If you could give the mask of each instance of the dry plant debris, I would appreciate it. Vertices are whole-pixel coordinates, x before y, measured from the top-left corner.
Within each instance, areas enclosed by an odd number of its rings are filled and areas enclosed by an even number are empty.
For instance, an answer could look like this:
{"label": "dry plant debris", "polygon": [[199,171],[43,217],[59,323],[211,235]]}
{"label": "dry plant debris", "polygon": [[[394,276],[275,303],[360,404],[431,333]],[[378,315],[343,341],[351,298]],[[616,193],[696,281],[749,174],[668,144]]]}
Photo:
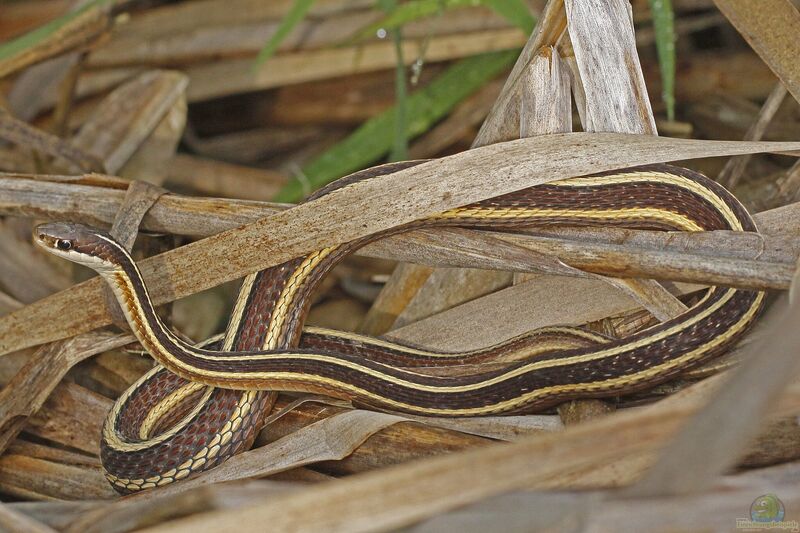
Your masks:
{"label": "dry plant debris", "polygon": [[[14,532],[240,531],[245,523],[273,531],[720,531],[751,527],[767,507],[776,527],[800,527],[800,402],[798,260],[800,253],[800,12],[791,0],[518,0],[498,1],[248,0],[10,0],[0,8],[0,404],[0,530]],[[307,325],[347,330],[446,351],[477,349],[547,325],[579,325],[619,338],[677,315],[709,284],[770,291],[769,311],[733,352],[651,390],[607,400],[576,400],[538,414],[451,419],[378,413],[323,396],[279,394],[253,447],[211,470],[156,489],[120,498],[104,478],[98,447],[102,424],[115,399],[153,367],[100,280],[34,249],[30,228],[41,221],[68,220],[104,227],[134,253],[160,313],[177,333],[199,341],[224,330],[240,278],[259,269],[475,201],[564,178],[659,162],[674,162],[703,172],[731,189],[753,213],[760,234],[715,231],[691,234],[615,228],[547,227],[519,234],[461,229],[419,229],[369,244],[336,268],[317,290]],[[429,160],[302,204],[305,195],[336,178],[390,158]],[[433,371],[461,375],[481,369],[468,367]]]}

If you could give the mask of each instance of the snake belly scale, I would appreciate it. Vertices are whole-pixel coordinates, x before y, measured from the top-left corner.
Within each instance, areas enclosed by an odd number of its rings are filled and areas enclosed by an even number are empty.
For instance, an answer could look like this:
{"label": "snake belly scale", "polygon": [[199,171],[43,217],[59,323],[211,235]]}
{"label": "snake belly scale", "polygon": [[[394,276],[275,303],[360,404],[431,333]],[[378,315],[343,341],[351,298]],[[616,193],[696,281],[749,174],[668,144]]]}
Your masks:
{"label": "snake belly scale", "polygon": [[[108,479],[120,491],[129,492],[162,485],[214,466],[250,444],[273,397],[263,391],[278,390],[322,393],[376,409],[433,416],[473,416],[536,411],[573,398],[613,396],[651,387],[716,356],[731,347],[752,324],[763,304],[763,292],[711,286],[699,301],[681,315],[618,340],[572,327],[544,328],[483,349],[459,353],[443,353],[353,334],[303,327],[313,289],[327,272],[347,255],[374,240],[416,228],[451,226],[510,230],[554,224],[573,225],[616,225],[635,228],[693,231],[722,230],[755,231],[755,225],[743,206],[721,186],[694,172],[666,165],[654,165],[549,183],[469,205],[344,244],[326,248],[246,277],[223,341],[205,347],[188,345],[171,332],[156,315],[138,269],[126,251],[101,231],[74,224],[47,224],[36,229],[35,241],[53,253],[94,268],[109,282],[141,344],[162,365],[141,378],[115,404],[103,428],[102,456]],[[411,162],[380,167],[346,177],[318,192],[316,196],[331,194],[353,183],[419,163]],[[466,375],[434,375],[420,368],[501,361],[505,364]]]}

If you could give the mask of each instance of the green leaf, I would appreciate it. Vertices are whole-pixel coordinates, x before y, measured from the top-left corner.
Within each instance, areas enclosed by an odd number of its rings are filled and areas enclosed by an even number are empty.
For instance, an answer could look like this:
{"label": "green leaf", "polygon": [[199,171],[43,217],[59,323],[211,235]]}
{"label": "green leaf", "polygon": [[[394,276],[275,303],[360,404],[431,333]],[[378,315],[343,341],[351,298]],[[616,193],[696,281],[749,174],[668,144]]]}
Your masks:
{"label": "green leaf", "polygon": [[283,41],[294,28],[305,16],[308,11],[316,0],[295,0],[293,5],[281,21],[275,32],[266,44],[260,51],[255,61],[255,68],[259,67],[273,55]]}
{"label": "green leaf", "polygon": [[482,3],[486,5],[505,18],[512,24],[518,27],[528,35],[532,34],[536,21],[524,0],[482,0]]}
{"label": "green leaf", "polygon": [[86,11],[109,3],[114,0],[95,0],[78,9],[67,13],[41,26],[18,37],[0,45],[0,60],[4,60],[17,54],[41,42]]}
{"label": "green leaf", "polygon": [[[474,92],[512,63],[518,55],[518,49],[484,54],[463,59],[452,65],[427,86],[410,95],[407,99],[405,138],[409,139],[426,131],[437,121],[448,114],[456,104]],[[347,138],[313,160],[302,169],[300,179],[293,179],[276,195],[275,202],[296,202],[312,191],[346,174],[365,167],[388,153],[392,147],[396,110],[391,108],[367,121]]]}
{"label": "green leaf", "polygon": [[666,105],[668,121],[674,120],[675,102],[674,92],[675,88],[676,64],[674,20],[674,13],[670,0],[649,0],[650,8],[652,12],[660,70],[662,79],[662,98]]}

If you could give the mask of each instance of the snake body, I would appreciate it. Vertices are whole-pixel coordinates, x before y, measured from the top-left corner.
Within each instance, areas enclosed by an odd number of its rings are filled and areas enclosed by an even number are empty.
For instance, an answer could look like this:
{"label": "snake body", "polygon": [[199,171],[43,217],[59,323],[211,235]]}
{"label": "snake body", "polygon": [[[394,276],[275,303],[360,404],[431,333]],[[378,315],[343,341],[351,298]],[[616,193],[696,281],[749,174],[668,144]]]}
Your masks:
{"label": "snake body", "polygon": [[[161,365],[143,377],[115,403],[103,431],[102,456],[108,479],[120,491],[134,491],[165,484],[211,467],[250,444],[271,399],[266,390],[318,392],[384,410],[435,416],[472,416],[535,411],[573,398],[613,396],[656,385],[727,350],[749,328],[762,306],[763,292],[714,287],[683,314],[622,339],[611,339],[575,328],[546,328],[482,350],[451,355],[352,334],[313,329],[303,334],[303,324],[315,285],[344,257],[373,240],[417,228],[450,226],[512,230],[550,224],[590,225],[613,224],[627,227],[692,231],[722,230],[755,231],[754,222],[738,201],[721,186],[694,172],[665,165],[656,165],[549,183],[462,207],[344,244],[320,250],[247,277],[221,346],[194,347],[177,338],[156,316],[140,273],[125,249],[100,231],[76,225],[52,224],[37,228],[37,242],[52,252],[94,268],[110,283],[139,341]],[[498,368],[466,375],[432,375],[416,368],[497,361],[504,356],[508,362]],[[317,194],[331,194],[358,181],[400,168],[396,165],[342,179]]]}

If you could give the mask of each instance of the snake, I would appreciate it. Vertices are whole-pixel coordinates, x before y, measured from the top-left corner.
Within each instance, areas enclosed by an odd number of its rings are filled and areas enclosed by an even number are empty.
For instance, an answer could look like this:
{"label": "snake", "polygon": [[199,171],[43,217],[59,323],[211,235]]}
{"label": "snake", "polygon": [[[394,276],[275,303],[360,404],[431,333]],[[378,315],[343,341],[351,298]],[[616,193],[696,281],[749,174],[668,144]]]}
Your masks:
{"label": "snake", "polygon": [[[304,327],[312,292],[324,275],[347,255],[376,240],[420,228],[453,227],[514,231],[549,225],[608,225],[656,230],[697,231],[725,230],[756,232],[754,221],[740,202],[722,186],[697,172],[661,163],[550,182],[456,208],[345,243],[323,248],[246,277],[222,341],[200,345],[187,344],[158,317],[141,274],[130,253],[103,230],[75,223],[56,222],[36,226],[32,240],[50,253],[94,269],[110,285],[136,338],[160,365],[146,374],[118,399],[105,421],[101,443],[101,457],[108,481],[122,493],[162,486],[214,467],[251,444],[271,400],[266,391],[316,393],[351,401],[354,405],[392,412],[441,417],[464,417],[537,412],[572,399],[613,397],[652,387],[729,350],[751,327],[763,306],[765,292],[713,285],[683,313],[617,340],[570,325],[542,328],[486,348],[458,353],[442,352],[352,333]],[[353,184],[420,163],[406,162],[362,171],[335,181],[308,199],[334,195]],[[466,374],[436,374],[426,368],[472,364],[478,369]],[[503,360],[503,365],[482,365]]]}

